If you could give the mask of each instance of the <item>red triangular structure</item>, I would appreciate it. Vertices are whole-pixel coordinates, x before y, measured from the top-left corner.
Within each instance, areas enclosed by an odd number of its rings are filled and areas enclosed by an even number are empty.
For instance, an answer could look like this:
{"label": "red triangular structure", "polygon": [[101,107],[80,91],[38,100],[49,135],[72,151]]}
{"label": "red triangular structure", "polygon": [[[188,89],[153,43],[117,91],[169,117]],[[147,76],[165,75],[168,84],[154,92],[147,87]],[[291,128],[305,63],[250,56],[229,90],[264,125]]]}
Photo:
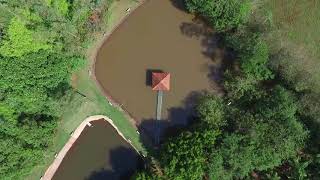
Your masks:
{"label": "red triangular structure", "polygon": [[159,91],[169,91],[170,89],[170,73],[162,73],[152,72],[152,90]]}

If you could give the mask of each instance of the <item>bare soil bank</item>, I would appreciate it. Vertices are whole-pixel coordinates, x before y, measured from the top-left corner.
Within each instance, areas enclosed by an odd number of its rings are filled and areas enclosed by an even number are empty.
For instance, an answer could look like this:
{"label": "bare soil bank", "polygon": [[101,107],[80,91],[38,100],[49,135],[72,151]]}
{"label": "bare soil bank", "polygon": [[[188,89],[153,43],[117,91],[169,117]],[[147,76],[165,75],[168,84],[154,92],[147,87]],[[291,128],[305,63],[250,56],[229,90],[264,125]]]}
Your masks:
{"label": "bare soil bank", "polygon": [[150,85],[150,72],[154,70],[159,70],[171,73],[171,91],[164,93],[162,118],[165,120],[161,123],[165,125],[180,124],[185,124],[188,118],[192,113],[191,108],[196,97],[203,91],[219,91],[219,87],[216,82],[219,78],[219,71],[221,62],[225,57],[222,49],[218,47],[219,38],[214,35],[211,31],[203,26],[202,23],[195,22],[194,17],[184,11],[180,0],[150,0],[140,7],[127,18],[113,33],[105,42],[102,46],[96,57],[95,71],[96,78],[106,93],[119,103],[143,128],[150,132],[154,132],[155,123],[154,122],[156,110],[156,92],[152,91]]}

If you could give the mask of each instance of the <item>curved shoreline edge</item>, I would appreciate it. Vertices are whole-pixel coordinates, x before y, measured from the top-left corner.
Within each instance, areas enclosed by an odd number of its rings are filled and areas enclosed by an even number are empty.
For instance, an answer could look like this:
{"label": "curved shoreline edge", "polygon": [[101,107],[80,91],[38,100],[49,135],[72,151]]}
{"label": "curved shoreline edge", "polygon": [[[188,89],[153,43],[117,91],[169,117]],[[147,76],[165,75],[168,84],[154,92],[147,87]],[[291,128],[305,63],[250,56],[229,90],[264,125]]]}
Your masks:
{"label": "curved shoreline edge", "polygon": [[[120,25],[122,25],[130,15],[134,12],[146,2],[150,0],[139,0],[134,8],[124,16],[120,18],[119,22],[114,25],[109,32],[105,32],[101,40],[97,42],[91,53],[89,53],[88,58],[90,63],[89,68],[89,76],[95,83],[105,96],[108,101],[110,102],[119,109],[137,130],[137,124],[133,117],[117,103],[107,91],[101,85],[97,79],[95,73],[95,68],[96,60],[98,53],[102,47],[108,40],[111,37],[112,33],[118,29]],[[130,140],[126,139],[125,137],[111,119],[106,116],[100,115],[94,115],[96,116],[91,116],[87,118],[78,126],[64,146],[59,152],[52,163],[47,169],[44,174],[41,178],[41,180],[51,180],[57,170],[62,162],[67,153],[81,134],[84,129],[88,123],[98,120],[103,119],[110,123],[120,136],[128,143],[133,147],[138,154],[141,152],[132,144]]]}
{"label": "curved shoreline edge", "polygon": [[98,87],[102,92],[106,98],[112,105],[113,106],[117,107],[117,109],[121,111],[134,127],[137,129],[137,122],[132,114],[129,113],[126,109],[122,108],[119,102],[114,98],[110,94],[107,89],[103,88],[103,87],[99,81],[96,76],[96,71],[95,67],[97,59],[97,56],[103,45],[108,42],[109,39],[112,35],[127,19],[130,16],[143,5],[150,0],[137,0],[137,5],[130,10],[130,12],[120,19],[119,22],[114,25],[110,31],[103,35],[103,38],[96,44],[96,48],[94,48],[94,51],[89,56],[90,62],[91,62],[89,71],[89,75],[94,81]]}
{"label": "curved shoreline edge", "polygon": [[139,152],[131,142],[127,139],[125,137],[121,132],[115,125],[111,119],[105,116],[101,115],[94,115],[96,116],[91,116],[85,119],[76,129],[71,135],[71,136],[67,142],[57,155],[54,160],[52,164],[50,165],[41,179],[42,180],[51,180],[54,175],[61,164],[64,158],[73,145],[79,137],[83,131],[90,123],[90,122],[100,120],[102,119],[108,122],[116,130],[118,135],[122,138],[129,144],[133,147],[138,154],[140,154]]}

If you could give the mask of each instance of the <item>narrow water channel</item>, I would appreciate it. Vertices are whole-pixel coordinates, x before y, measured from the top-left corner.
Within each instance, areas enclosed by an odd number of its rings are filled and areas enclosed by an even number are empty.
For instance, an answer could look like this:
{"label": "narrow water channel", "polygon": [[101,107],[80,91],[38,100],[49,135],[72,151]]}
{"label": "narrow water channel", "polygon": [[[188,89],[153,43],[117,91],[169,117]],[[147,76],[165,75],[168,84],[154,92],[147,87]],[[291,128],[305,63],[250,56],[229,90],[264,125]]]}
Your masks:
{"label": "narrow water channel", "polygon": [[143,5],[130,15],[128,19],[120,26],[103,45],[98,53],[95,68],[95,74],[97,79],[105,91],[110,95],[140,123],[140,126],[153,132],[156,106],[156,92],[152,91],[150,86],[150,71],[159,70],[171,73],[171,90],[164,93],[162,119],[169,124],[185,124],[188,118],[192,114],[191,106],[198,94],[204,91],[215,92],[219,90],[216,80],[221,61],[224,57],[222,51],[217,44],[218,40],[210,30],[194,19],[194,16],[187,13],[183,10],[182,0],[150,0]]}
{"label": "narrow water channel", "polygon": [[109,180],[128,179],[135,171],[139,167],[140,161],[139,156],[132,146],[127,143],[108,122],[102,120],[92,121],[92,126],[85,128],[73,146],[68,152],[52,179],[55,180]]}

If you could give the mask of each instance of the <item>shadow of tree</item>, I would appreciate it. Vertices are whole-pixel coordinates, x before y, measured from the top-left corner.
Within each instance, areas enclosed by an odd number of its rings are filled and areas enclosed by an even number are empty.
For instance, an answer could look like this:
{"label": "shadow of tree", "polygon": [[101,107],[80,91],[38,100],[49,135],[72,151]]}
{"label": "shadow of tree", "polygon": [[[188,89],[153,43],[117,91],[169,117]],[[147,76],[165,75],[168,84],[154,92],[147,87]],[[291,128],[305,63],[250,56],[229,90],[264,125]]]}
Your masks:
{"label": "shadow of tree", "polygon": [[[234,52],[226,48],[224,43],[223,34],[217,33],[206,25],[206,24],[202,19],[195,17],[192,22],[183,22],[179,27],[182,34],[189,38],[195,38],[199,40],[199,42],[203,48],[201,53],[212,60],[213,64],[208,65],[204,67],[209,69],[207,76],[213,88],[217,90],[217,94],[220,95],[224,93],[222,86],[223,73],[226,68],[233,65],[235,57]],[[149,147],[155,147],[156,138],[160,137],[160,144],[168,137],[177,134],[182,129],[186,128],[188,124],[192,123],[196,120],[195,106],[199,98],[200,97],[208,92],[203,91],[198,92],[194,91],[189,94],[185,99],[182,106],[167,109],[168,113],[168,118],[160,121],[153,119],[142,119],[138,128],[141,133],[141,139],[149,139],[147,140],[142,140],[143,144]],[[180,0],[172,0],[173,5],[178,8],[184,8],[182,5]],[[153,70],[147,70],[147,85],[150,84],[150,78],[148,78]],[[219,88],[217,89],[217,84]]]}
{"label": "shadow of tree", "polygon": [[173,6],[178,9],[182,11],[187,12],[187,11],[184,4],[184,0],[170,0]]}
{"label": "shadow of tree", "polygon": [[101,169],[93,172],[89,175],[90,176],[84,179],[88,180],[125,180],[130,179],[130,178],[134,173],[137,169],[141,169],[143,164],[142,161],[141,157],[138,155],[134,149],[121,146],[117,148],[110,151],[110,160],[109,164],[111,164],[111,169]]}
{"label": "shadow of tree", "polygon": [[158,137],[160,140],[160,144],[165,139],[170,136],[175,135],[182,129],[186,127],[196,119],[195,106],[199,98],[208,92],[204,91],[193,91],[186,97],[183,103],[183,106],[167,109],[168,113],[168,118],[159,121],[155,119],[143,119],[140,124],[138,128],[141,133],[141,138],[148,137],[148,142],[144,141],[143,144],[148,147],[154,147],[159,145],[156,143]]}
{"label": "shadow of tree", "polygon": [[219,58],[222,59],[224,54],[222,53],[225,49],[223,43],[223,35],[220,33],[215,32],[215,31],[207,26],[201,19],[197,18],[196,18],[191,22],[184,22],[179,26],[181,33],[185,36],[189,38],[195,38],[200,40],[200,43],[203,48],[202,54],[210,58],[214,61],[214,60]]}
{"label": "shadow of tree", "polygon": [[221,85],[223,77],[223,73],[227,67],[233,66],[236,56],[234,52],[226,47],[224,41],[224,37],[223,33],[217,33],[212,29],[208,27],[204,21],[199,18],[195,18],[192,22],[185,22],[181,23],[180,28],[181,33],[185,36],[189,38],[194,38],[199,39],[200,43],[202,47],[202,51],[201,53],[205,56],[209,58],[213,61],[213,65],[208,65],[209,72],[207,75],[208,79],[214,84],[213,87],[216,87],[218,84],[222,91],[222,85]]}
{"label": "shadow of tree", "polygon": [[[166,139],[178,135],[183,130],[187,128],[189,124],[196,123],[197,118],[196,116],[195,107],[200,97],[208,93],[205,91],[193,91],[186,97],[182,103],[182,106],[166,109],[168,112],[168,118],[159,121],[154,118],[150,119],[142,119],[140,124],[137,126],[140,133],[140,139],[142,143],[151,154],[156,153],[155,148],[158,148]],[[209,72],[207,75],[208,79],[213,83],[222,83],[224,69],[231,65],[235,58],[234,53],[225,47],[223,41],[222,34],[216,33],[210,28],[208,28],[202,20],[198,18],[194,18],[192,22],[183,22],[179,27],[182,34],[189,38],[195,38],[199,40],[199,42],[203,48],[201,53],[205,56],[209,58],[214,62],[213,65],[208,65]],[[129,179],[131,175],[135,172],[135,169],[131,169],[125,164],[129,161],[125,157],[131,156],[132,150],[119,148],[111,152],[112,160],[111,158],[112,169],[103,169],[94,172],[87,178],[88,180],[101,179]],[[163,72],[158,69],[146,69],[146,80],[145,85],[150,86],[151,84],[151,72]],[[179,9],[185,11],[182,0],[171,0],[172,4]],[[159,138],[159,144],[157,144],[157,138]]]}

